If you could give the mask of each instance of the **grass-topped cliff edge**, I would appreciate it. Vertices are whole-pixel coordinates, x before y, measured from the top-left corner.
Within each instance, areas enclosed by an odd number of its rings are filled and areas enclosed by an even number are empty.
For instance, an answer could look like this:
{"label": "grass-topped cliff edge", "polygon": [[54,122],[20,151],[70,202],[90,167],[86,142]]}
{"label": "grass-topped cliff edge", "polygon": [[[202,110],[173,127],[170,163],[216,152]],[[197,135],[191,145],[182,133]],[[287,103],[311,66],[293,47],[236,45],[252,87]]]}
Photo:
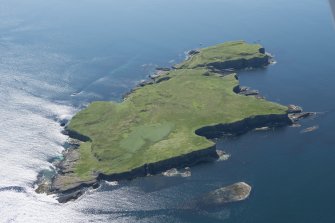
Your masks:
{"label": "grass-topped cliff edge", "polygon": [[248,44],[242,41],[230,42],[202,49],[193,54],[190,58],[162,76],[156,78],[155,83],[139,88],[127,96],[123,102],[119,103],[102,101],[94,102],[74,116],[67,127],[68,131],[73,131],[91,138],[86,142],[82,142],[79,149],[80,155],[73,168],[73,173],[62,183],[67,184],[73,183],[71,177],[76,181],[93,179],[98,173],[113,174],[126,172],[150,163],[154,163],[205,149],[214,146],[214,142],[195,134],[196,130],[206,126],[221,124],[232,123],[257,115],[287,114],[287,107],[261,99],[236,94],[233,90],[239,83],[234,73],[223,75],[214,72],[212,68],[221,69],[233,68],[237,69],[251,67],[261,67],[268,64],[269,59],[261,45],[255,44]]}

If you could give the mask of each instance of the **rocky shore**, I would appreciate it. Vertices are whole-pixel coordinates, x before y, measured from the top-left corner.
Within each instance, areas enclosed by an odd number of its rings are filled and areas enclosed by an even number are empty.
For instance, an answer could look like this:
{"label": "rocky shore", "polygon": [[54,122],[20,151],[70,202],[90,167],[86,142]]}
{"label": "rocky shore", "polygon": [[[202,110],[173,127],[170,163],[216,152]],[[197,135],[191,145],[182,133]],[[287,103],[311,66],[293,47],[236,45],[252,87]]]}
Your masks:
{"label": "rocky shore", "polygon": [[76,199],[86,191],[88,187],[98,187],[101,180],[111,181],[130,180],[139,177],[158,174],[173,168],[183,168],[206,162],[212,162],[220,158],[214,146],[209,148],[205,149],[169,159],[154,163],[150,163],[127,172],[109,175],[103,173],[99,173],[91,179],[86,181],[79,178],[73,175],[73,168],[79,156],[78,149],[71,149],[65,152],[64,153],[64,160],[57,165],[58,173],[54,178],[47,192],[50,193],[56,193],[58,196],[58,201],[61,203]]}

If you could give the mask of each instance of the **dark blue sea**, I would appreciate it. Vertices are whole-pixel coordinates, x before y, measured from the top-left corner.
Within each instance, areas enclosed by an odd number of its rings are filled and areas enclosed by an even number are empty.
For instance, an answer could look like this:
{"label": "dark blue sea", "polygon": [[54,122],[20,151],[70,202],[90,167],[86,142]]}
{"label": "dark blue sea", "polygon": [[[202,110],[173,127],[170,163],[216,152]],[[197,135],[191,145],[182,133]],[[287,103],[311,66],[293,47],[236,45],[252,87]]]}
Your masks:
{"label": "dark blue sea", "polygon": [[[159,222],[198,223],[212,222],[241,223],[335,223],[335,92],[335,27],[330,4],[327,0],[133,0],[0,0],[0,222],[34,222],[106,222],[155,223]],[[155,176],[124,182],[104,182],[101,188],[90,191],[75,201],[59,205],[54,196],[35,193],[35,182],[40,172],[50,172],[54,169],[51,160],[60,156],[68,137],[61,134],[60,120],[68,119],[89,103],[96,100],[107,100],[120,101],[122,96],[140,81],[147,78],[157,66],[170,66],[184,59],[186,50],[207,46],[226,41],[242,39],[254,43],[260,43],[274,56],[277,63],[264,69],[238,73],[241,84],[257,89],[269,100],[285,104],[298,104],[306,110],[318,112],[318,116],[302,121],[300,127],[288,127],[270,131],[252,132],[236,138],[219,139],[217,146],[231,155],[229,160],[191,167],[192,176],[187,178]],[[239,181],[245,181],[253,187],[250,197],[242,202],[211,209],[184,210],[183,205],[210,191]],[[303,132],[307,127],[314,127],[315,131]]]}

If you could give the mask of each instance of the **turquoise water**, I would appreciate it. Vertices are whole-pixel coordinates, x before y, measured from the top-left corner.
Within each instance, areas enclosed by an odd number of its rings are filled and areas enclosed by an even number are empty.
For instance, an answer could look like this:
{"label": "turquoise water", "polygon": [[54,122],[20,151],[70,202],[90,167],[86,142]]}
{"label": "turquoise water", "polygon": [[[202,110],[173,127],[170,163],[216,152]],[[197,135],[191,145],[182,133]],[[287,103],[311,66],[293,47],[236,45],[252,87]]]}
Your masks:
{"label": "turquoise water", "polygon": [[[304,222],[335,222],[333,203],[335,196],[335,175],[333,171],[335,167],[334,134],[335,108],[333,87],[335,80],[335,39],[334,24],[329,3],[325,0],[275,0],[271,1],[259,0],[169,0],[123,0],[45,1],[39,0],[21,1],[0,1],[0,117],[0,222],[239,222]],[[69,118],[79,109],[94,100],[120,100],[121,96],[142,79],[146,79],[156,66],[169,66],[185,58],[185,50],[236,39],[260,43],[275,56],[277,63],[266,69],[239,73],[241,84],[260,90],[267,99],[285,104],[295,103],[302,106],[305,110],[323,112],[317,118],[304,120],[299,128],[289,127],[267,132],[252,132],[237,138],[219,140],[218,147],[231,154],[230,160],[192,167],[192,176],[187,178],[155,176],[117,184],[105,182],[99,190],[89,192],[76,201],[59,205],[52,196],[36,194],[33,189],[37,175],[41,170],[54,168],[47,160],[60,156],[66,137],[61,134],[60,119]],[[250,198],[244,202],[208,210],[183,210],[184,204],[211,190],[239,181],[244,181],[254,187]],[[316,132],[302,133],[304,128],[318,125]]]}

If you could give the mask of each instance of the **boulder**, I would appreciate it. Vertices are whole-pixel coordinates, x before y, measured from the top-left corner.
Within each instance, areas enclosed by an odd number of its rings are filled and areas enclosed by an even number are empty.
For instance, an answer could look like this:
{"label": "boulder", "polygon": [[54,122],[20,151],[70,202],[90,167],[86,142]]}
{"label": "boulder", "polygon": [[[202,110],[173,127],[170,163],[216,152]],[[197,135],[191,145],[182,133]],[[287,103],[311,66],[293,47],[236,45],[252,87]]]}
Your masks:
{"label": "boulder", "polygon": [[315,131],[320,127],[318,125],[314,125],[316,126],[309,127],[302,130],[301,133],[306,133]]}

